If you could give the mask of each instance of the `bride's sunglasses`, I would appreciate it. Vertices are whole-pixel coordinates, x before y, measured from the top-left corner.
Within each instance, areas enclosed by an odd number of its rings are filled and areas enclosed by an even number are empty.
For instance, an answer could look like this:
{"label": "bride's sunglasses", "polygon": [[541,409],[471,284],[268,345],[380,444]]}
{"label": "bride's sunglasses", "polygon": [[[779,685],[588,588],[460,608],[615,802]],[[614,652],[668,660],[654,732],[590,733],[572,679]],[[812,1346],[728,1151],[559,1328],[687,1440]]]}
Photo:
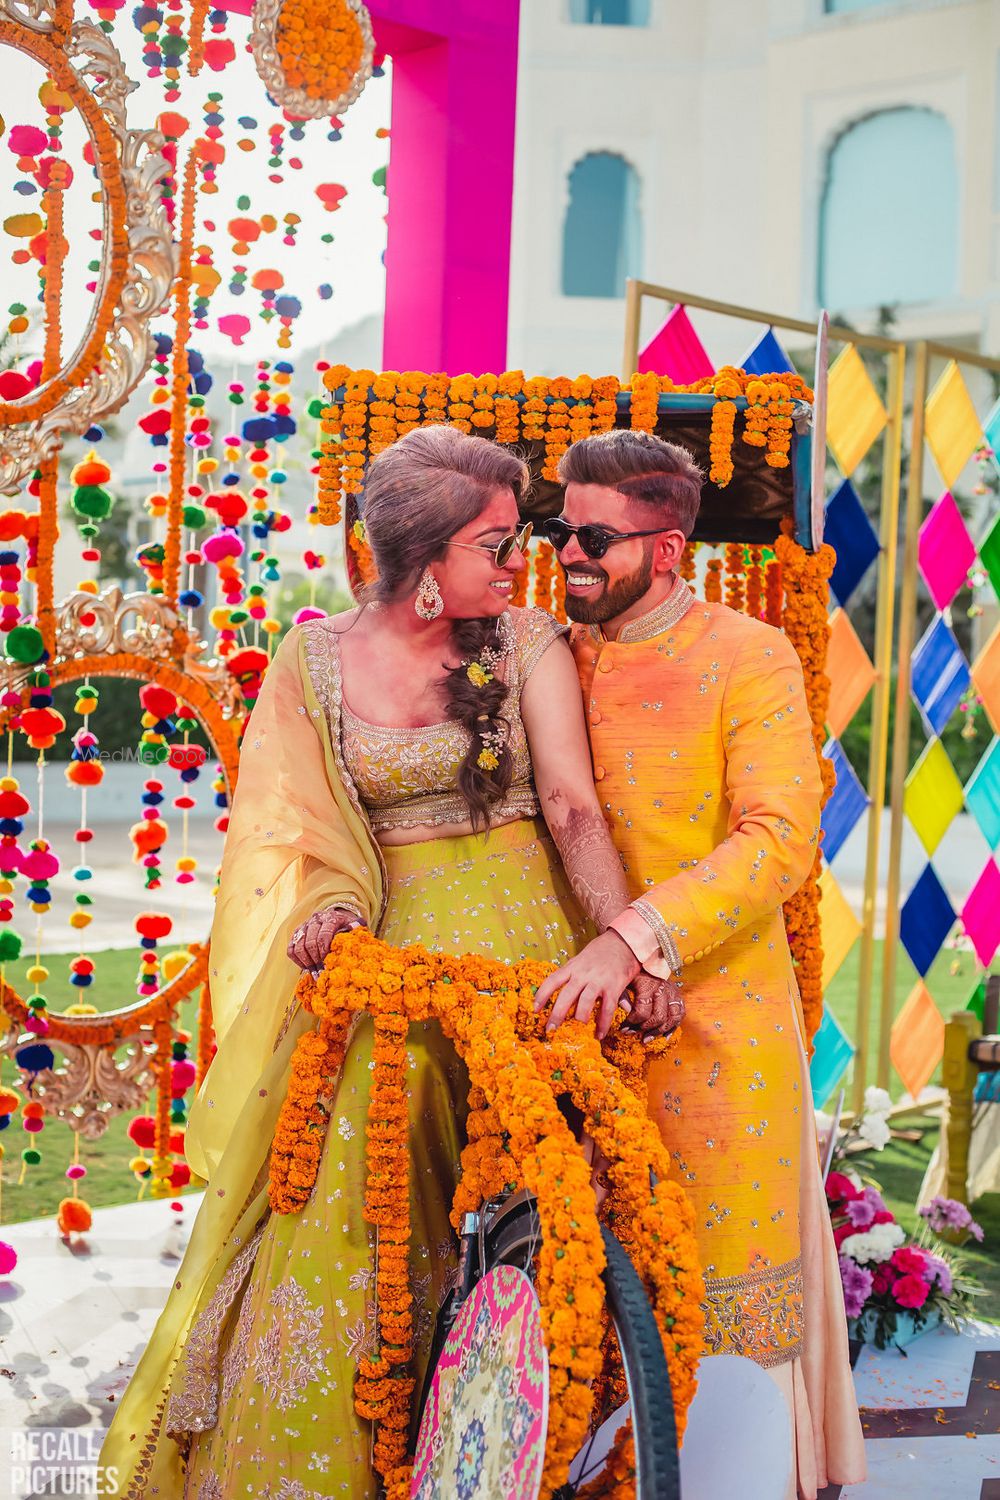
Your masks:
{"label": "bride's sunglasses", "polygon": [[449,541],[448,545],[453,545],[472,550],[480,550],[492,553],[497,568],[503,568],[509,561],[515,549],[524,551],[532,534],[533,523],[529,521],[522,526],[519,531],[503,537],[498,544],[468,543]]}
{"label": "bride's sunglasses", "polygon": [[541,531],[557,552],[564,550],[572,535],[576,536],[582,551],[591,561],[603,558],[612,544],[628,539],[658,535],[671,528],[666,527],[622,533],[613,532],[597,525],[587,524],[576,527],[559,518],[552,518],[542,522]]}

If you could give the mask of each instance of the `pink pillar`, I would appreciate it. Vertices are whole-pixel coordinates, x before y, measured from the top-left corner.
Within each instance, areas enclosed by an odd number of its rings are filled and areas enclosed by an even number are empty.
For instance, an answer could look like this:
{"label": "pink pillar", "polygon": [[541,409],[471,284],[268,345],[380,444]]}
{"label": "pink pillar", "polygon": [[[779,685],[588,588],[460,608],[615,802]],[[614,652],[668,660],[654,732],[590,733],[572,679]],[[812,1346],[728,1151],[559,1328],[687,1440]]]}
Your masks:
{"label": "pink pillar", "polygon": [[370,0],[377,45],[393,58],[393,86],[388,201],[387,281],[383,357],[384,368],[459,373],[504,370],[506,357],[519,0],[450,0]]}
{"label": "pink pillar", "polygon": [[[452,373],[503,371],[506,360],[519,8],[516,0],[368,0],[377,46],[393,58],[386,299],[383,350],[383,367]],[[248,16],[252,0],[218,0],[221,8]]]}

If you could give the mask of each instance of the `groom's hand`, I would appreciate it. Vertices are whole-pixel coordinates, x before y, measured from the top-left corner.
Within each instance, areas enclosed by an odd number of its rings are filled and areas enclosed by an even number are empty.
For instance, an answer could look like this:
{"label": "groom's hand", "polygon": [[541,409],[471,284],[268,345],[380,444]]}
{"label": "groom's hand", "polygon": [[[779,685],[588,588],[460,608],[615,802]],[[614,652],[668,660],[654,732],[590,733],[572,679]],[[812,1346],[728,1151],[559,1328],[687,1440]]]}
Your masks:
{"label": "groom's hand", "polygon": [[640,1034],[644,1042],[669,1036],[684,1019],[685,1007],[680,986],[670,980],[663,979],[644,973],[632,982],[633,1004],[626,1026]]}
{"label": "groom's hand", "polygon": [[578,955],[545,979],[536,993],[535,1009],[540,1011],[555,993],[559,992],[547,1024],[547,1031],[553,1031],[573,1013],[579,1021],[588,1022],[598,1007],[596,1031],[601,1040],[607,1035],[622,995],[642,969],[627,943],[610,929],[594,940]]}

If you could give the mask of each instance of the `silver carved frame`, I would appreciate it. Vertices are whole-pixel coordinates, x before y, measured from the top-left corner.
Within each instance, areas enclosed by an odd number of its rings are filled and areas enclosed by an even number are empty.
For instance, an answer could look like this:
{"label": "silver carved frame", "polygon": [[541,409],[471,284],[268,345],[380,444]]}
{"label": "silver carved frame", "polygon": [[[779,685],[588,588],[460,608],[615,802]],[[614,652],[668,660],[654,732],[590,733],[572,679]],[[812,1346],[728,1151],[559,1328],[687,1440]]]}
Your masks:
{"label": "silver carved frame", "polygon": [[[56,610],[54,667],[59,681],[78,680],[72,671],[64,676],[58,668],[92,662],[99,657],[117,658],[124,654],[141,656],[144,664],[133,673],[121,666],[107,675],[153,680],[157,666],[173,667],[208,692],[224,721],[232,722],[240,709],[241,693],[221,660],[202,660],[206,644],[196,637],[189,638],[179,654],[174,639],[182,623],[179,614],[164,599],[143,593],[125,593],[114,585],[98,596],[77,590],[63,599]],[[141,1108],[155,1085],[155,1039],[149,1025],[127,1025],[112,1043],[93,1039],[93,1033],[111,1020],[142,1012],[149,1001],[140,997],[117,1009],[83,1017],[55,1013],[64,1030],[71,1026],[73,1039],[41,1038],[57,1055],[56,1062],[36,1075],[32,1095],[42,1103],[48,1116],[58,1118],[87,1139],[97,1140],[115,1115]],[[37,1039],[23,1032],[21,1024],[0,1009],[0,1056],[14,1057],[19,1048]],[[0,660],[0,690],[22,688],[32,667]],[[212,736],[199,708],[192,704],[192,709]]]}
{"label": "silver carved frame", "polygon": [[277,33],[284,0],[256,0],[252,9],[250,43],[258,74],[275,102],[298,118],[317,119],[340,114],[358,99],[373,73],[374,38],[368,7],[360,0],[345,0],[346,6],[355,13],[362,33],[363,47],[360,66],[349,87],[342,95],[334,99],[317,99],[300,89],[294,89],[288,85],[277,46]]}
{"label": "silver carved frame", "polygon": [[[76,20],[65,42],[65,55],[81,89],[90,91],[119,147],[121,180],[125,192],[128,260],[125,282],[99,364],[90,370],[82,382],[67,390],[52,408],[34,420],[0,426],[0,492],[13,492],[58,445],[63,429],[80,432],[121,408],[151,363],[153,348],[151,321],[166,305],[176,271],[176,255],[159,185],[170,167],[159,151],[164,139],[158,131],[127,128],[125,101],[137,85],[127,77],[121,57],[110,38],[89,20]],[[0,0],[0,18],[24,31],[24,51],[30,56],[33,35],[58,44],[51,0]],[[89,339],[97,309],[101,307],[110,270],[107,252],[110,218],[107,188],[102,181],[102,261],[91,316],[72,357],[63,361],[63,370],[71,368]],[[21,399],[27,404],[37,399],[38,390]]]}

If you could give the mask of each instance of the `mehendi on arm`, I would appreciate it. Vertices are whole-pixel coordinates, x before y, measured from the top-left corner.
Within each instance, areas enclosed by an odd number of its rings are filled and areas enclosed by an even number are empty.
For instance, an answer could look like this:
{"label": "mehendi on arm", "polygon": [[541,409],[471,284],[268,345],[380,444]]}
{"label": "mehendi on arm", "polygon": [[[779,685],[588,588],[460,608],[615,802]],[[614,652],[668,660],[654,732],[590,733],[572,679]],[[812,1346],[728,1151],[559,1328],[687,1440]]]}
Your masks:
{"label": "mehendi on arm", "polygon": [[609,831],[595,800],[589,805],[580,805],[559,787],[549,788],[545,804],[546,820],[576,898],[584,912],[602,933],[612,920],[622,912],[629,903],[629,894],[620,858],[612,842]]}

